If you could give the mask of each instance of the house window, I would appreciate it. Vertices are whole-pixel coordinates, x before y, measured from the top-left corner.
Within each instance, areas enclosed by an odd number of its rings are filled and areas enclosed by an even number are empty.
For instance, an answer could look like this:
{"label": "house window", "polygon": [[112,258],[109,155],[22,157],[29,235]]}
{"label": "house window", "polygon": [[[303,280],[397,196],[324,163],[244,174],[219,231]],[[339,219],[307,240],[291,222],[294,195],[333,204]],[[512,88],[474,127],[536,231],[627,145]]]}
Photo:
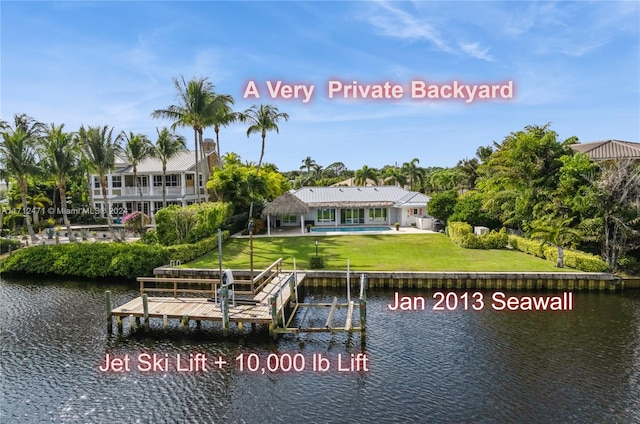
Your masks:
{"label": "house window", "polygon": [[386,222],[387,220],[387,208],[372,208],[370,209],[369,210],[369,220],[372,221]]}
{"label": "house window", "polygon": [[148,187],[149,185],[149,183],[148,176],[144,175],[146,176],[138,176],[139,181],[139,185],[142,187]]}
{"label": "house window", "polygon": [[362,207],[361,209],[343,209],[339,212],[341,212],[341,223],[346,224],[353,224],[364,223],[365,219],[365,211]]}
{"label": "house window", "polygon": [[[179,176],[174,174],[170,174],[172,175],[166,175],[166,186],[169,187],[174,187],[180,185],[178,184],[179,180]],[[162,175],[154,175],[153,177],[153,181],[154,187],[161,187],[162,185]]]}
{"label": "house window", "polygon": [[118,175],[113,175],[111,176],[112,184],[112,188],[121,188],[122,186],[122,176]]}
{"label": "house window", "polygon": [[98,177],[96,176],[94,176],[93,181],[94,182],[93,184],[94,188],[100,188],[100,182]]}
{"label": "house window", "polygon": [[282,224],[296,224],[297,222],[297,215],[283,215],[282,218]]}
{"label": "house window", "polygon": [[331,208],[332,209],[318,209],[317,212],[317,222],[335,222],[335,209]]}
{"label": "house window", "polygon": [[410,210],[410,215],[417,216],[421,216],[422,214],[422,208],[415,208]]}

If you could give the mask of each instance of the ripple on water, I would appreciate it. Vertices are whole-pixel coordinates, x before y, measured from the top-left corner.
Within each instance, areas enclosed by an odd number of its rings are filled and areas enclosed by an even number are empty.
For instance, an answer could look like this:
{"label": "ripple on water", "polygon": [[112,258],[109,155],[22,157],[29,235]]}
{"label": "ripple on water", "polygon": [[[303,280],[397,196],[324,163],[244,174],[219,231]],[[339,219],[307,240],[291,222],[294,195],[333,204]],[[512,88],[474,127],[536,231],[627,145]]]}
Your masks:
{"label": "ripple on water", "polygon": [[[576,309],[569,313],[500,313],[486,309],[480,312],[459,310],[447,312],[420,311],[392,313],[386,309],[393,293],[381,291],[369,293],[367,344],[361,348],[359,335],[331,334],[306,334],[286,336],[275,342],[261,336],[223,339],[218,329],[203,324],[203,331],[183,337],[176,326],[168,335],[163,332],[108,337],[105,332],[103,287],[89,284],[57,284],[0,281],[0,322],[2,326],[2,401],[0,422],[248,422],[505,422],[524,421],[561,422],[640,422],[640,294],[610,295],[576,294]],[[229,360],[225,369],[211,369],[207,372],[153,372],[103,373],[98,370],[106,354],[135,356],[143,352],[185,356],[200,352]],[[332,370],[324,373],[311,371],[267,373],[239,371],[234,358],[254,354],[263,362],[271,355],[302,354],[309,365],[315,353],[331,359]],[[369,359],[369,372],[337,372],[337,356],[348,359],[351,354],[366,353]],[[135,289],[112,286],[116,305],[136,296]],[[312,325],[324,326],[327,311],[315,311],[306,318]],[[315,301],[331,299],[334,294],[320,290],[313,294]],[[344,319],[344,310],[336,315],[336,323]]]}

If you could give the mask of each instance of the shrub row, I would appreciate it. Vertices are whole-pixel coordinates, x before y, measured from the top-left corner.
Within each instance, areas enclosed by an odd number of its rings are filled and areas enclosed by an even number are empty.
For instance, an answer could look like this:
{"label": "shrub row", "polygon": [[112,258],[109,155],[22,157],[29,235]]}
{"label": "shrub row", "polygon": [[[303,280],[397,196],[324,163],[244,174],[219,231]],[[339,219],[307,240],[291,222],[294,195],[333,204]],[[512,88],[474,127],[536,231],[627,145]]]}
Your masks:
{"label": "shrub row", "polygon": [[506,247],[508,241],[508,237],[504,228],[499,231],[493,231],[477,236],[473,232],[471,225],[465,222],[449,222],[447,226],[447,233],[451,240],[460,247],[472,249],[498,249]]}
{"label": "shrub row", "polygon": [[149,275],[154,268],[167,262],[167,253],[161,246],[151,246],[140,243],[72,243],[57,245],[35,246],[19,250],[0,264],[0,273],[19,274],[30,274],[72,276],[92,278],[107,277],[119,277],[131,279],[141,275]]}
{"label": "shrub row", "polygon": [[[73,243],[56,245],[34,246],[28,248],[20,249],[0,263],[0,273],[15,274],[27,274],[69,276],[92,278],[115,277],[131,279],[145,275],[151,275],[154,268],[167,264],[172,260],[179,260],[184,263],[201,256],[217,247],[217,235],[192,244],[185,244],[166,247],[141,243]],[[229,239],[229,231],[222,231],[223,242]]]}
{"label": "shrub row", "polygon": [[[193,260],[217,248],[218,239],[217,236],[206,238],[193,244],[183,244],[164,247],[164,251],[167,252],[167,261],[180,261],[182,264]],[[229,231],[222,231],[222,242],[224,243],[229,239],[230,235]]]}
{"label": "shrub row", "polygon": [[[607,263],[597,256],[585,252],[566,249],[564,251],[564,264],[569,267],[587,272],[605,272],[609,271],[609,267]],[[508,236],[509,243],[513,248],[522,252],[555,262],[557,262],[558,255],[557,246],[543,245],[538,241],[525,238],[513,235]]]}

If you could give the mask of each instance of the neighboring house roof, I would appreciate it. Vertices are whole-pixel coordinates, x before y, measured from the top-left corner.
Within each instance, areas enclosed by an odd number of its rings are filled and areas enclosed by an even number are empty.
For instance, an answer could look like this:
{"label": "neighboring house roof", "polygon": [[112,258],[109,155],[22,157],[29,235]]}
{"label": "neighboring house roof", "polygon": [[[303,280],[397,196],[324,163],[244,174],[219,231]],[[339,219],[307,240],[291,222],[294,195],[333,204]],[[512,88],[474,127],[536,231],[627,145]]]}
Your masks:
{"label": "neighboring house roof", "polygon": [[309,207],[296,196],[289,192],[286,192],[266,205],[262,212],[262,216],[273,215],[303,215],[309,212]]}
{"label": "neighboring house roof", "polygon": [[608,140],[602,141],[569,145],[575,152],[587,154],[592,160],[608,160],[628,158],[633,159],[640,159],[640,143],[616,140]]}
{"label": "neighboring house roof", "polygon": [[[188,150],[179,153],[175,156],[169,159],[167,163],[167,173],[179,173],[189,171],[195,169],[195,151]],[[160,160],[156,158],[148,158],[138,164],[137,169],[138,174],[162,173],[162,164]],[[118,173],[133,173],[133,166],[126,164],[115,171]],[[212,152],[208,154],[214,154]]]}
{"label": "neighboring house roof", "polygon": [[425,206],[429,200],[429,197],[423,194],[415,192],[410,192],[402,188],[394,186],[374,186],[370,187],[304,187],[291,193],[310,207],[339,207],[343,208],[347,207],[386,207],[391,206],[395,207],[408,206]]}
{"label": "neighboring house roof", "polygon": [[[352,187],[357,186],[359,185],[355,183],[355,178],[353,177],[348,179],[347,179],[331,185],[331,187]],[[376,181],[375,181],[371,179],[367,178],[365,184],[365,186],[369,187],[370,186],[377,186]]]}

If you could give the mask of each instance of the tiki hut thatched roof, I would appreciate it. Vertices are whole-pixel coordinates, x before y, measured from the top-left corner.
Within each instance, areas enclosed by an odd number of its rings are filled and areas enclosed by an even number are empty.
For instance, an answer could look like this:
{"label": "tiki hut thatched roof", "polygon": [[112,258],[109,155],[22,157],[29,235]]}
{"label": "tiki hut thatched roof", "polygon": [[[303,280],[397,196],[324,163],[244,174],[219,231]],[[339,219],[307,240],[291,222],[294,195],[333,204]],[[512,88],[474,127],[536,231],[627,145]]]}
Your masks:
{"label": "tiki hut thatched roof", "polygon": [[309,207],[302,201],[291,193],[286,191],[285,193],[266,205],[262,212],[262,216],[265,217],[268,215],[276,216],[287,215],[303,215],[309,213]]}

